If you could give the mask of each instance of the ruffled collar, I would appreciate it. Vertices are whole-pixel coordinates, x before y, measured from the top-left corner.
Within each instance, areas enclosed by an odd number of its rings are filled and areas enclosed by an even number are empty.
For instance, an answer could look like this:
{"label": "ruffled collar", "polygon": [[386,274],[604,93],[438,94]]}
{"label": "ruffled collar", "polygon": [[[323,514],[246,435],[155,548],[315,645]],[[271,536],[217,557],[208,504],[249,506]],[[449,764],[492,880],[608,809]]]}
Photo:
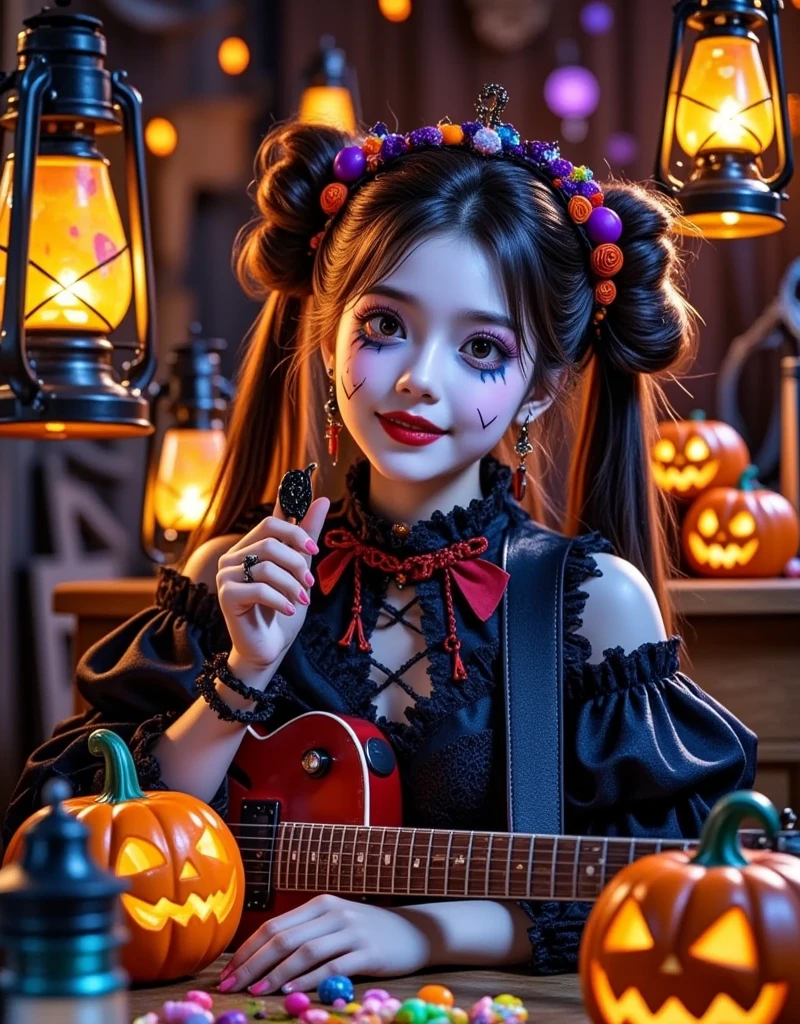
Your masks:
{"label": "ruffled collar", "polygon": [[352,529],[364,543],[408,554],[433,551],[461,540],[466,540],[485,534],[497,519],[507,520],[506,514],[512,507],[515,513],[511,518],[516,519],[521,510],[514,502],[510,489],[512,470],[488,454],[480,462],[480,481],[483,497],[472,500],[467,507],[456,506],[448,512],[434,511],[430,519],[410,524],[398,524],[372,513],[368,504],[370,462],[364,458],[351,466],[346,477],[347,495],[345,501],[345,514]]}

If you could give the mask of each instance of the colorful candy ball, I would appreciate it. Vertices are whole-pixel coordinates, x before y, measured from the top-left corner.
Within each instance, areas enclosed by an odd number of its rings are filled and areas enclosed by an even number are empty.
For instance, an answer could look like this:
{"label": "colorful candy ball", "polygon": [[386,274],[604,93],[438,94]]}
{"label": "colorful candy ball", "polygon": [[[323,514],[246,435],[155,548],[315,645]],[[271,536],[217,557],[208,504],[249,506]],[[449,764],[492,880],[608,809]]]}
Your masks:
{"label": "colorful candy ball", "polygon": [[348,1003],[344,998],[340,997],[333,1001],[333,1009],[341,1011],[341,1010],[345,1010]]}
{"label": "colorful candy ball", "polygon": [[345,976],[335,975],[324,980],[318,987],[317,994],[320,1002],[327,1005],[332,1005],[335,999],[342,998],[349,1002],[353,1000],[354,996],[354,988],[351,980]]}
{"label": "colorful candy ball", "polygon": [[300,1018],[305,1024],[327,1024],[330,1018],[328,1011],[320,1008],[315,1008],[311,1007],[303,1011]]}
{"label": "colorful candy ball", "polygon": [[451,1024],[468,1024],[468,1013],[459,1007],[453,1007],[448,1012],[448,1016]]}
{"label": "colorful candy ball", "polygon": [[444,986],[436,984],[429,984],[422,987],[417,993],[417,998],[421,999],[436,1006],[442,1006],[453,1007],[455,1003],[455,999],[451,990]]}
{"label": "colorful candy ball", "polygon": [[396,1012],[395,1017],[396,1024],[426,1024],[428,1017],[428,1007],[426,1002],[419,998],[413,998],[404,1001]]}
{"label": "colorful candy ball", "polygon": [[213,998],[208,992],[201,990],[192,990],[187,993],[186,998],[187,1001],[192,1002],[200,1006],[205,1010],[211,1010],[213,1006]]}
{"label": "colorful candy ball", "polygon": [[345,1007],[345,1012],[349,1014],[358,1014],[361,1010],[361,1004],[354,1001],[352,1001],[347,1003]]}
{"label": "colorful candy ball", "polygon": [[216,1024],[249,1024],[247,1015],[242,1011],[237,1009],[225,1012],[216,1018]]}
{"label": "colorful candy ball", "polygon": [[382,1003],[391,998],[390,994],[386,989],[380,988],[371,988],[364,993],[363,1000],[365,1002],[370,999],[377,999]]}
{"label": "colorful candy ball", "polygon": [[297,1017],[311,1006],[311,1002],[310,998],[305,992],[294,992],[286,995],[283,1001],[284,1008],[288,1015]]}

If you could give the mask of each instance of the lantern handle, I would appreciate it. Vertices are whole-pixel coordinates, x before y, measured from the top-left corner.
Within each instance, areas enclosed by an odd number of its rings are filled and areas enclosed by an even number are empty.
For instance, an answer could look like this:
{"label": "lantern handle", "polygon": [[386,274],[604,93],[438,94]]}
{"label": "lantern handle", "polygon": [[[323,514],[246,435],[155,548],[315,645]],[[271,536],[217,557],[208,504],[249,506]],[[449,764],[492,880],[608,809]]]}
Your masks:
{"label": "lantern handle", "polygon": [[777,98],[780,108],[780,116],[776,118],[776,143],[778,151],[778,168],[772,176],[763,180],[778,193],[791,179],[794,169],[794,157],[791,131],[787,134],[786,128],[790,121],[778,21],[779,0],[768,0],[768,24],[771,37],[771,63],[770,72],[772,95]]}
{"label": "lantern handle", "polygon": [[5,377],[17,398],[27,405],[34,405],[41,389],[28,361],[25,346],[25,308],[27,273],[36,161],[39,147],[40,123],[44,96],[51,83],[51,68],[42,56],[35,56],[18,77],[12,75],[2,81],[3,89],[17,81],[18,109],[14,140],[13,200],[6,257],[6,289],[0,329],[0,375]]}
{"label": "lantern handle", "polygon": [[168,565],[172,563],[166,553],[156,547],[155,536],[155,524],[154,495],[158,469],[156,462],[156,438],[158,431],[158,405],[169,396],[169,382],[163,382],[157,385],[150,385],[150,418],[156,429],[147,438],[145,465],[145,479],[143,492],[140,531],[140,541],[141,549],[150,560],[157,565]]}
{"label": "lantern handle", "polygon": [[145,159],[140,94],[125,82],[126,71],[117,71],[112,74],[112,99],[121,109],[125,134],[125,164],[130,228],[136,328],[138,344],[136,356],[129,365],[123,386],[139,391],[144,390],[152,380],[156,366],[155,310],[155,285],[145,168]]}

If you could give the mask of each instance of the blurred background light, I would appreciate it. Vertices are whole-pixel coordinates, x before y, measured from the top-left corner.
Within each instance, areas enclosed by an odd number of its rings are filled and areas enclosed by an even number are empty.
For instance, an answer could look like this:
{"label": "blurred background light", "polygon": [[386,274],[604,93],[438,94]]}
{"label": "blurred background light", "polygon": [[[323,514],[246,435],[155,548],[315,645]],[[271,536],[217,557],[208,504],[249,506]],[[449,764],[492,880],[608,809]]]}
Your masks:
{"label": "blurred background light", "polygon": [[222,41],[218,50],[218,61],[221,68],[228,75],[234,76],[244,73],[250,62],[250,51],[246,42],[241,37],[231,36]]}
{"label": "blurred background light", "polygon": [[145,130],[145,143],[150,152],[157,156],[164,157],[169,155],[175,150],[178,140],[178,134],[174,124],[164,117],[154,117],[148,121]]}
{"label": "blurred background light", "polygon": [[583,119],[589,117],[596,109],[600,96],[600,87],[596,77],[590,70],[579,65],[569,65],[555,69],[547,78],[544,88],[545,101],[550,110],[559,117],[566,119]]}

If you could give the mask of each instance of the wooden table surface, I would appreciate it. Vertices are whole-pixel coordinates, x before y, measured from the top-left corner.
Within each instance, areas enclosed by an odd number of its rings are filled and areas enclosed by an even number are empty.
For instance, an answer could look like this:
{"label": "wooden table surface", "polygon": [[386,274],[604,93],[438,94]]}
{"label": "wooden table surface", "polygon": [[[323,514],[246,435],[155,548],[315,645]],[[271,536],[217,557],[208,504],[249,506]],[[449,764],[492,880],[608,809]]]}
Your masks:
{"label": "wooden table surface", "polygon": [[[459,970],[432,972],[403,978],[379,979],[356,985],[356,997],[370,987],[384,987],[400,999],[414,996],[422,985],[428,983],[442,983],[453,991],[457,1005],[467,1009],[483,995],[496,995],[506,992],[519,996],[528,1008],[530,1024],[587,1024],[588,1018],[583,1010],[577,975],[562,975],[546,977],[536,977],[521,971]],[[229,957],[225,954],[193,980],[175,984],[134,989],[130,994],[131,1017],[159,1008],[166,999],[183,999],[190,989],[204,989],[214,997],[214,1011],[218,1014],[226,1010],[241,1009],[252,1019],[255,1009],[262,1008],[268,1013],[282,1009],[281,997],[268,997],[256,1000],[247,993],[222,995],[216,991],[220,970]]]}

